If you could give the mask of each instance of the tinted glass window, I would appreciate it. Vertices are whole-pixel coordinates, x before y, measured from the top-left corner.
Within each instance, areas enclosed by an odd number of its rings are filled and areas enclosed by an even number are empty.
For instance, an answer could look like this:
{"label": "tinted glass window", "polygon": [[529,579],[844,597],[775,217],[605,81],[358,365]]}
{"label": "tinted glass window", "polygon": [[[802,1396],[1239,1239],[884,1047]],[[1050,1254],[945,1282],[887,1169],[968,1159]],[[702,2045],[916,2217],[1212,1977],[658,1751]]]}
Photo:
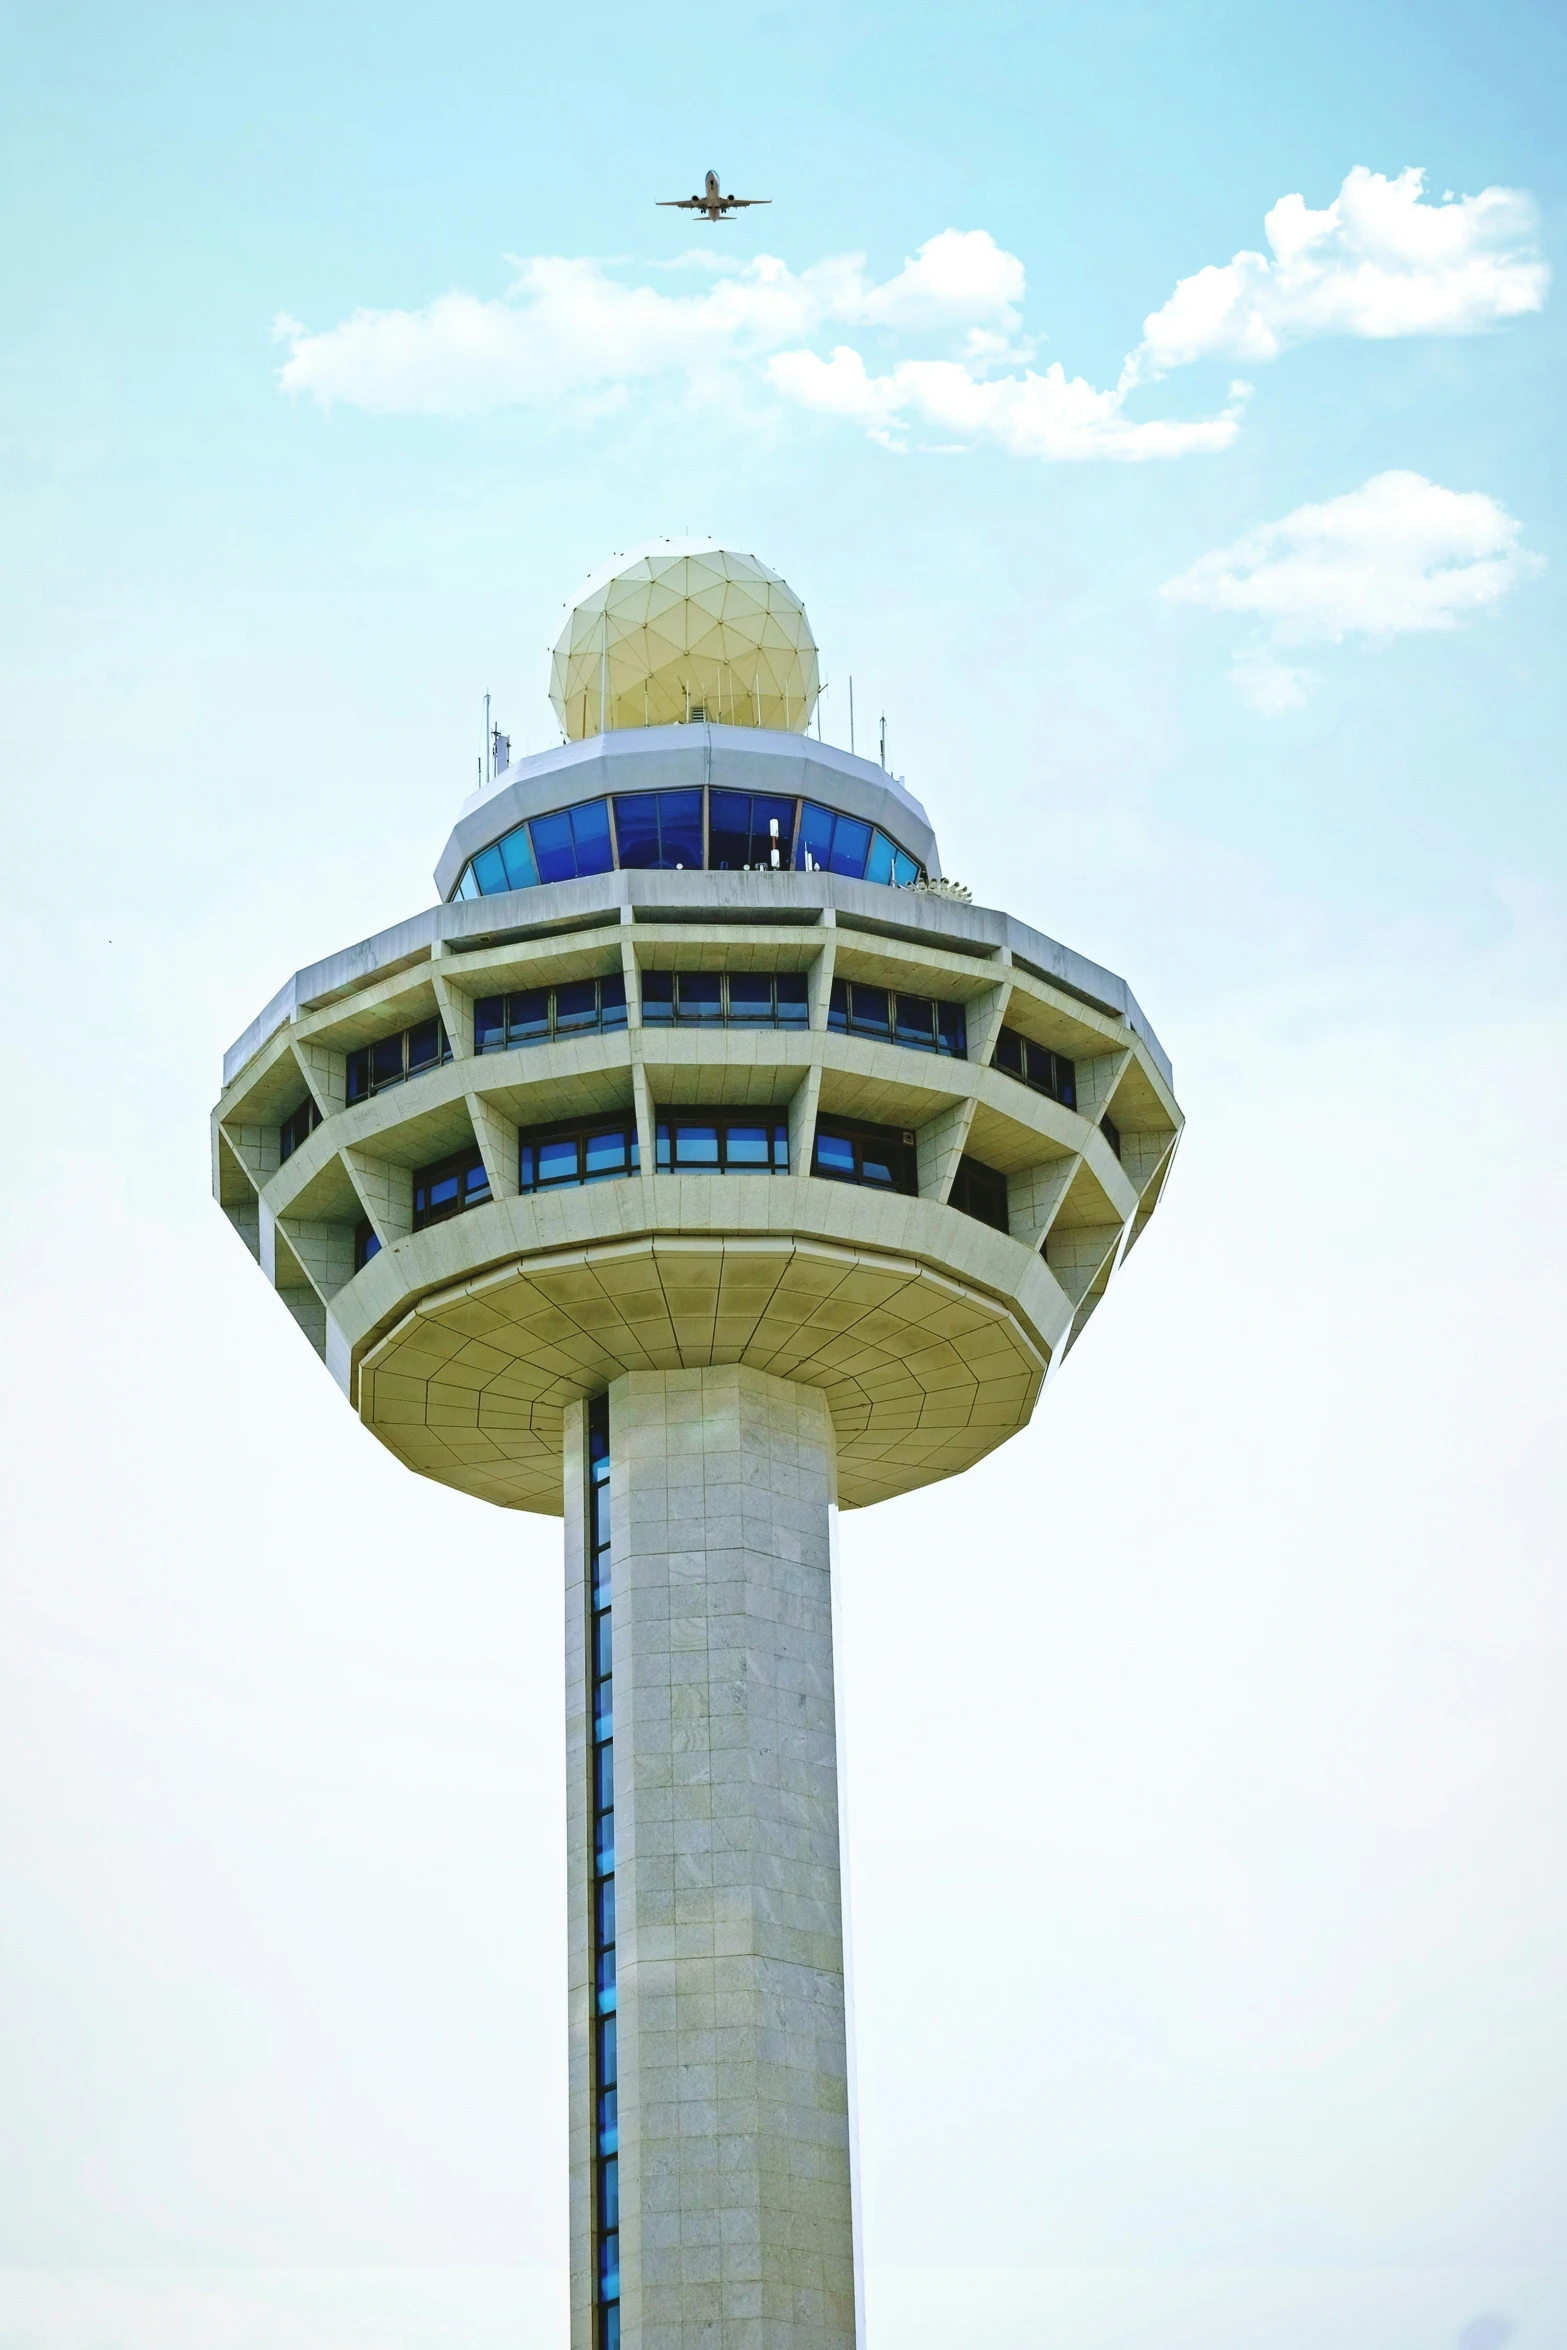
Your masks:
{"label": "tinted glass window", "polygon": [[874,833],[864,875],[865,880],[883,884],[890,883],[893,874],[894,846],[885,834],[878,830]]}
{"label": "tinted glass window", "polygon": [[410,1074],[434,1066],[440,1059],[441,1032],[439,1020],[432,1019],[415,1025],[407,1031],[408,1047],[407,1061]]}
{"label": "tinted glass window", "polygon": [[402,1077],[404,1070],[404,1036],[400,1033],[396,1036],[379,1040],[371,1047],[371,1083],[373,1090],[395,1082]]}
{"label": "tinted glass window", "polygon": [[509,1042],[516,1043],[537,1042],[548,1035],[550,1026],[550,991],[541,989],[518,992],[510,998],[507,1028]]}
{"label": "tinted glass window", "polygon": [[802,812],[799,863],[802,870],[813,868],[830,870],[834,819],[831,811],[814,803],[806,802]]}
{"label": "tinted glass window", "polygon": [[503,996],[476,1000],[474,1008],[474,1043],[476,1052],[496,1050],[504,1046],[506,1039],[506,1000]]}
{"label": "tinted glass window", "polygon": [[830,871],[847,877],[860,878],[864,872],[871,834],[871,826],[848,816],[840,815],[835,819]]}
{"label": "tinted glass window", "polygon": [[919,1049],[934,1050],[936,1041],[935,1026],[935,1006],[931,1000],[912,996],[898,995],[895,999],[895,1034],[897,1042]]}
{"label": "tinted glass window", "polygon": [[760,1021],[771,1022],[773,1015],[773,981],[768,973],[736,973],[728,975],[728,1012],[731,1022]]}
{"label": "tinted glass window", "polygon": [[626,1026],[626,990],[623,973],[616,973],[602,979],[599,984],[602,1023],[605,1028]]}
{"label": "tinted glass window", "polygon": [[498,845],[491,845],[478,853],[472,861],[472,873],[482,894],[501,894],[509,887],[504,863]]}
{"label": "tinted glass window", "polygon": [[643,1019],[647,1024],[672,1023],[674,1015],[674,973],[667,971],[644,971],[641,975],[641,990]]}
{"label": "tinted glass window", "polygon": [[576,1136],[543,1141],[538,1147],[538,1180],[541,1185],[564,1182],[576,1183],[579,1172],[579,1144]]}
{"label": "tinted glass window", "polygon": [[623,1117],[613,1125],[601,1122],[519,1138],[519,1183],[524,1193],[627,1176],[638,1171],[638,1150],[633,1122]]}
{"label": "tinted glass window", "polygon": [[653,794],[617,796],[615,803],[615,823],[621,868],[646,869],[657,867],[659,860],[659,836],[657,796]]}
{"label": "tinted glass window", "polygon": [[960,1161],[950,1195],[951,1204],[967,1214],[1003,1232],[1009,1229],[1006,1179],[1001,1173],[965,1155]]}
{"label": "tinted glass window", "polygon": [[581,804],[570,811],[570,820],[575,844],[578,875],[587,876],[612,870],[613,864],[607,804],[604,799]]}
{"label": "tinted glass window", "polygon": [[849,1023],[851,1031],[885,1036],[889,1029],[889,1000],[886,990],[851,981],[848,991]]}
{"label": "tinted glass window", "polygon": [[700,790],[616,796],[615,819],[621,867],[635,869],[700,869],[703,862],[703,795]]}
{"label": "tinted glass window", "polygon": [[847,1120],[834,1119],[819,1123],[814,1145],[813,1170],[818,1175],[912,1195],[918,1191],[913,1134]]}
{"label": "tinted glass window", "polygon": [[569,815],[564,811],[534,819],[531,826],[533,845],[542,882],[549,883],[577,877],[576,851]]}
{"label": "tinted glass window", "polygon": [[585,1177],[588,1182],[626,1175],[629,1171],[629,1137],[626,1129],[622,1127],[588,1134],[585,1144]]}
{"label": "tinted glass window", "polygon": [[766,1168],[770,1162],[770,1132],[766,1126],[742,1126],[730,1125],[727,1136],[727,1163],[731,1166]]}
{"label": "tinted glass window", "polygon": [[596,1025],[598,1018],[598,993],[596,980],[586,980],[561,986],[555,992],[555,1024],[557,1033]]}
{"label": "tinted glass window", "polygon": [[717,973],[681,973],[678,978],[678,1006],[681,1019],[718,1020],[722,1014],[722,998],[721,975]]}
{"label": "tinted glass window", "polygon": [[515,889],[538,886],[539,873],[526,826],[517,827],[497,844],[504,865],[508,887]]}
{"label": "tinted glass window", "polygon": [[942,1002],[937,1005],[938,1031],[938,1050],[955,1057],[966,1058],[966,1019],[964,1007],[958,1004]]}
{"label": "tinted glass window", "polygon": [[807,978],[805,973],[778,973],[775,984],[779,1024],[806,1025],[808,1018]]}

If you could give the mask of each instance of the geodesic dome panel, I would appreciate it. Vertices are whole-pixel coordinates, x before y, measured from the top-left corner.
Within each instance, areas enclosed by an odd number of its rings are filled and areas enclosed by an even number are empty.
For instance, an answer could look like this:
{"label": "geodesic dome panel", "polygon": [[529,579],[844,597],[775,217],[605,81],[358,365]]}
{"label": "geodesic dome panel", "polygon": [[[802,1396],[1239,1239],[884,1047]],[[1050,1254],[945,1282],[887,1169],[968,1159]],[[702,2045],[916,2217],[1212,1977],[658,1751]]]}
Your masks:
{"label": "geodesic dome panel", "polygon": [[804,732],[819,692],[818,656],[804,608],[787,583],[750,555],[720,551],[695,555],[645,556],[574,607],[555,648],[550,698],[567,739],[577,740],[606,731],[688,722],[692,717],[780,731]]}

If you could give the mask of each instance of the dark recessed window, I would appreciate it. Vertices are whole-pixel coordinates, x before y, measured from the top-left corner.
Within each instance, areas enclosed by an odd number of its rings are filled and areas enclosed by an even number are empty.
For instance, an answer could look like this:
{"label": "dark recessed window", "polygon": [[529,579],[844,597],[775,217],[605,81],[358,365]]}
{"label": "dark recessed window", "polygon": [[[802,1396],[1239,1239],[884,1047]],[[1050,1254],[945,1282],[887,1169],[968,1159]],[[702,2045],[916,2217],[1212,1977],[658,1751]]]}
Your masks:
{"label": "dark recessed window", "polygon": [[993,1065],[1069,1108],[1076,1108],[1075,1067],[1071,1060],[1027,1039],[1008,1027],[1001,1027],[993,1058]]}
{"label": "dark recessed window", "polygon": [[347,1100],[351,1104],[451,1060],[451,1047],[440,1019],[432,1017],[347,1055]]}
{"label": "dark recessed window", "polygon": [[966,1017],[963,1005],[906,995],[856,981],[834,980],[830,993],[828,1024],[830,1029],[962,1059],[966,1057]]}
{"label": "dark recessed window", "polygon": [[1006,1178],[1003,1174],[965,1155],[960,1160],[950,1194],[950,1203],[963,1212],[1005,1233],[1009,1231],[1009,1225]]}
{"label": "dark recessed window", "polygon": [[524,1194],[561,1189],[609,1179],[624,1178],[639,1171],[639,1152],[634,1119],[627,1113],[536,1130],[522,1136],[519,1143],[519,1184]]}
{"label": "dark recessed window", "polygon": [[916,860],[868,822],[808,801],[803,803],[797,862],[801,870],[818,870],[905,887],[922,877],[922,869]]}
{"label": "dark recessed window", "polygon": [[363,1219],[356,1225],[354,1247],[354,1267],[356,1273],[364,1269],[371,1259],[380,1252],[381,1243],[368,1219]]}
{"label": "dark recessed window", "polygon": [[812,1174],[830,1179],[910,1195],[918,1194],[915,1139],[911,1132],[825,1116],[818,1120],[813,1153]]}
{"label": "dark recessed window", "polygon": [[730,1111],[699,1107],[689,1110],[660,1110],[657,1126],[657,1165],[660,1172],[755,1173],[788,1173],[787,1121],[758,1111]]}
{"label": "dark recessed window", "polygon": [[792,868],[797,804],[795,799],[715,790],[710,793],[708,858],[710,869],[788,869]]}
{"label": "dark recessed window", "polygon": [[614,803],[616,835],[621,869],[649,870],[701,870],[704,860],[703,791],[691,790],[617,796]]}
{"label": "dark recessed window", "polygon": [[805,973],[701,973],[645,971],[640,975],[644,1025],[703,1024],[806,1026],[808,1022],[807,983]]}
{"label": "dark recessed window", "polygon": [[1121,1136],[1120,1131],[1107,1112],[1102,1114],[1099,1121],[1100,1127],[1117,1159],[1121,1159]]}
{"label": "dark recessed window", "polygon": [[413,1227],[416,1231],[486,1203],[491,1199],[489,1180],[477,1147],[472,1147],[415,1172],[413,1195]]}
{"label": "dark recessed window", "polygon": [[626,995],[623,975],[616,973],[603,978],[573,982],[554,989],[537,989],[477,1000],[474,1009],[474,1049],[480,1054],[571,1035],[620,1029],[626,1026]]}
{"label": "dark recessed window", "polygon": [[321,1113],[313,1097],[307,1096],[279,1127],[279,1145],[280,1163],[287,1160],[321,1122]]}

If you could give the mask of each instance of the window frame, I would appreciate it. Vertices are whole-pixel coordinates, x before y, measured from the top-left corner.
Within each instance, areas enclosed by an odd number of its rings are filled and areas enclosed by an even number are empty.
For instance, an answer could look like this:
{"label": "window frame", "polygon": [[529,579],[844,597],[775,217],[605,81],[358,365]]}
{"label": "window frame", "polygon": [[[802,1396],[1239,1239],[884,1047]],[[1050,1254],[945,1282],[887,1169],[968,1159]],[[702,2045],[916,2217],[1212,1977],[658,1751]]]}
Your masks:
{"label": "window frame", "polygon": [[[1004,1173],[964,1153],[960,1157],[949,1194],[948,1204],[974,1220],[1005,1234],[1010,1234],[1009,1203],[1007,1179]],[[999,1216],[986,1212],[973,1202],[989,1186],[999,1186]]]}
{"label": "window frame", "polygon": [[[279,1165],[285,1164],[325,1120],[313,1093],[307,1091],[305,1097],[278,1127],[279,1152]],[[296,1131],[301,1116],[305,1117],[303,1132]]]}
{"label": "window frame", "polygon": [[[809,1172],[812,1176],[871,1190],[883,1196],[919,1197],[916,1137],[913,1130],[890,1127],[819,1111],[812,1137]],[[819,1165],[820,1142],[824,1138],[848,1142],[854,1154],[854,1172],[851,1176]],[[867,1181],[862,1171],[867,1145],[884,1154],[895,1176],[890,1186]]]}
{"label": "window frame", "polygon": [[[355,1106],[417,1076],[449,1064],[453,1057],[451,1042],[438,1009],[399,1031],[394,1031],[346,1053],[345,1088],[347,1106]],[[411,1038],[434,1023],[438,1048],[434,1058],[411,1066]],[[394,1042],[401,1046],[401,1066],[398,1075],[377,1079],[374,1075],[376,1053]],[[356,1089],[356,1077],[362,1069],[366,1081]]]}
{"label": "window frame", "polygon": [[[496,995],[473,999],[472,1023],[474,1056],[533,1047],[587,1035],[620,1033],[628,1024],[624,972],[598,974],[581,981],[561,982],[539,988],[518,988]],[[596,1018],[563,1029],[559,1026],[558,997],[563,986],[591,985],[596,989]],[[512,1035],[512,1005],[523,998],[542,995],[547,999],[546,1027],[540,1035]],[[480,1013],[493,1004],[502,1007],[499,1042],[481,1043]],[[618,1002],[612,994],[606,1005],[605,989],[619,990]]]}
{"label": "window frame", "polygon": [[[518,1179],[520,1196],[531,1198],[561,1194],[599,1182],[632,1178],[641,1174],[639,1141],[634,1106],[518,1130]],[[537,1178],[537,1153],[542,1145],[572,1140],[577,1144],[577,1172],[574,1178],[541,1183]],[[627,1164],[623,1168],[592,1174],[587,1170],[587,1147],[590,1140],[613,1132],[625,1136]],[[534,1175],[529,1178],[527,1153],[534,1153]]]}
{"label": "window frame", "polygon": [[[1076,1111],[1076,1064],[1074,1059],[1034,1040],[1004,1023],[999,1030],[992,1055],[991,1066],[1061,1106]],[[1041,1056],[1049,1065],[1046,1075],[1032,1074],[1036,1056]],[[1002,1057],[1009,1045],[1018,1047],[1017,1065]]]}
{"label": "window frame", "polygon": [[[864,981],[834,976],[829,992],[827,1030],[866,1041],[891,1043],[905,1049],[928,1051],[935,1057],[967,1061],[966,1005],[954,999],[924,998]],[[931,1012],[931,1041],[928,1045],[911,1035],[898,1033],[898,1004],[928,1004]],[[880,996],[885,1004],[885,1019],[880,1022],[858,1017],[850,990],[873,997]],[[959,1042],[947,1041],[954,1030]]]}
{"label": "window frame", "polygon": [[[658,1105],[655,1109],[655,1172],[661,1175],[786,1175],[790,1172],[787,1112],[770,1105],[693,1104],[689,1105]],[[675,1159],[673,1128],[683,1122],[716,1128],[718,1157],[715,1163],[682,1165]],[[767,1164],[729,1162],[728,1139],[731,1130],[741,1127],[772,1128],[772,1137]]]}
{"label": "window frame", "polygon": [[[639,1001],[644,1028],[708,1028],[736,1026],[754,1029],[771,1027],[784,1030],[809,1029],[809,978],[806,972],[783,971],[730,973],[727,969],[716,972],[648,967],[639,968]],[[772,1011],[765,1017],[747,1012],[738,1016],[733,1012],[730,985],[731,978],[766,979],[770,984]],[[679,983],[684,979],[715,979],[719,980],[719,1007],[715,1016],[681,1015]],[[799,983],[798,1016],[780,1018],[779,980]],[[658,998],[649,999],[648,979],[672,982],[667,1015]],[[649,1017],[650,1000],[654,1004],[653,1017]]]}
{"label": "window frame", "polygon": [[[413,1231],[424,1231],[491,1202],[494,1196],[477,1141],[470,1145],[413,1171]],[[453,1204],[418,1205],[421,1186],[427,1191],[454,1175],[458,1180],[458,1192]],[[471,1179],[475,1171],[482,1180],[475,1185]]]}

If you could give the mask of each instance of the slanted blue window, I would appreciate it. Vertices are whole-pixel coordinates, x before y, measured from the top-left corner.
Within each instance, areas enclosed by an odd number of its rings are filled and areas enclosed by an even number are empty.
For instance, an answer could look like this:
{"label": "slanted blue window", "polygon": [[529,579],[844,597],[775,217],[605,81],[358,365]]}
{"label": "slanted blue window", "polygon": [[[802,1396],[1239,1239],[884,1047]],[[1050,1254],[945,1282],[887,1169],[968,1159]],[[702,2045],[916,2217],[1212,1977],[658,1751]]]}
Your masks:
{"label": "slanted blue window", "polygon": [[701,789],[616,796],[615,819],[620,868],[642,870],[702,869],[704,858],[703,823],[703,794]]}
{"label": "slanted blue window", "polygon": [[534,819],[529,827],[540,880],[546,883],[591,876],[614,869],[606,800],[596,800]]}
{"label": "slanted blue window", "polygon": [[796,802],[791,798],[714,790],[710,793],[708,862],[712,870],[792,867]]}
{"label": "slanted blue window", "polygon": [[922,876],[918,862],[878,829],[863,821],[807,801],[803,807],[798,860],[799,870],[820,870],[905,888]]}

